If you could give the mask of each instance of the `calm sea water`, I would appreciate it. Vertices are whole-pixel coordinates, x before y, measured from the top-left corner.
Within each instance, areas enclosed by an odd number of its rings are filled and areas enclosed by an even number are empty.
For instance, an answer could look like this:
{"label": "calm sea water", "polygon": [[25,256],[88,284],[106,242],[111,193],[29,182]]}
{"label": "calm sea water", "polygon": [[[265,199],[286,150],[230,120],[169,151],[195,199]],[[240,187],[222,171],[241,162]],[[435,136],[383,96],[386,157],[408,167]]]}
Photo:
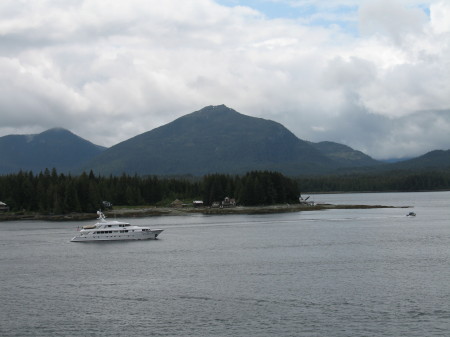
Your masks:
{"label": "calm sea water", "polygon": [[[92,222],[0,222],[0,336],[409,336],[450,336],[450,192],[420,193],[314,195],[310,198],[317,202],[399,205],[412,205],[414,209],[335,210],[265,215],[248,215],[161,217],[128,220],[136,225],[148,224],[166,229],[158,241],[70,243],[77,227]],[[417,217],[405,217],[410,210],[417,212]]]}

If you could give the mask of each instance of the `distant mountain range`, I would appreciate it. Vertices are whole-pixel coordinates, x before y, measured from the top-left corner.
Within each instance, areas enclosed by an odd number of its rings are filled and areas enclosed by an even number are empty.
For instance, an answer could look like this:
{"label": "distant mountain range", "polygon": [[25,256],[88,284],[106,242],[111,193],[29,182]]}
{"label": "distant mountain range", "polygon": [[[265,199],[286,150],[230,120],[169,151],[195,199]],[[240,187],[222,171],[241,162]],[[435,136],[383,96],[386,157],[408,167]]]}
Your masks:
{"label": "distant mountain range", "polygon": [[254,170],[270,170],[293,176],[308,174],[327,174],[347,172],[398,169],[406,170],[450,166],[450,151],[433,151],[421,157],[402,162],[388,164],[377,161],[363,153],[341,144],[330,142],[313,143],[299,139],[282,125],[273,121],[243,115],[223,105],[207,107],[179,118],[172,122],[129,139],[107,149],[83,139],[64,129],[52,129],[37,135],[13,135],[0,137],[0,174],[18,172],[19,170],[39,172],[47,168],[56,168],[58,172],[70,172],[75,174],[92,169],[96,174],[107,175],[118,175],[123,173],[145,175],[202,175],[210,173],[220,173],[239,174]]}
{"label": "distant mountain range", "polygon": [[89,160],[103,152],[105,148],[94,144],[62,128],[54,128],[38,134],[32,135],[11,135],[0,137],[0,174],[13,173],[20,171],[32,171],[36,173],[43,171],[47,168],[51,169],[55,168],[60,172],[67,172],[72,171],[84,164]]}
{"label": "distant mountain range", "polygon": [[396,162],[383,167],[384,170],[388,169],[391,170],[423,170],[439,168],[450,168],[450,150],[434,150],[423,155],[419,157],[399,162]]}

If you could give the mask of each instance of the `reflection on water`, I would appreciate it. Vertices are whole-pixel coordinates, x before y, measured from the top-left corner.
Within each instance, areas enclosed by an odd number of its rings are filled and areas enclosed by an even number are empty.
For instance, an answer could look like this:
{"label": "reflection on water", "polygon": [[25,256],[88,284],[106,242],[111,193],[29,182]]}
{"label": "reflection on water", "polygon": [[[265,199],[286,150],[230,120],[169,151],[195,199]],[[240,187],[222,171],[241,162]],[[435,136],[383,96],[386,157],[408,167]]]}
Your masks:
{"label": "reflection on water", "polygon": [[[414,206],[410,209],[398,208],[358,210],[335,210],[263,215],[249,215],[162,217],[128,220],[134,224],[160,227],[165,230],[158,241],[70,243],[77,226],[87,223],[16,222],[0,223],[0,288],[2,299],[0,303],[0,336],[274,336],[445,336],[450,325],[450,269],[448,263],[450,252],[450,192],[434,193],[413,193],[314,195],[314,202]],[[405,217],[412,210],[417,213],[417,217]]]}

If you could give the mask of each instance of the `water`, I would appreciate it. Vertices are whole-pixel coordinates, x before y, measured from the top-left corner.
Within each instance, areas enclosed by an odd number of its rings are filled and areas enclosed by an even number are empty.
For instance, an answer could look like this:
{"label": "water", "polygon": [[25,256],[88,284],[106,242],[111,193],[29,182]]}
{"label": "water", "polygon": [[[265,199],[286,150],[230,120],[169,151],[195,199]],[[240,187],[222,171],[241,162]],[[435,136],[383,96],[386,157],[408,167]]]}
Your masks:
{"label": "water", "polygon": [[[165,229],[158,241],[70,243],[78,225],[92,222],[0,222],[0,336],[378,336],[449,336],[450,327],[450,192],[420,193],[315,195],[310,198],[317,202],[375,204],[402,206],[411,204],[412,209],[401,208],[356,210],[335,210],[265,215],[250,215],[159,217],[128,220],[134,224],[148,224]],[[417,217],[405,217],[409,211],[417,212]]]}

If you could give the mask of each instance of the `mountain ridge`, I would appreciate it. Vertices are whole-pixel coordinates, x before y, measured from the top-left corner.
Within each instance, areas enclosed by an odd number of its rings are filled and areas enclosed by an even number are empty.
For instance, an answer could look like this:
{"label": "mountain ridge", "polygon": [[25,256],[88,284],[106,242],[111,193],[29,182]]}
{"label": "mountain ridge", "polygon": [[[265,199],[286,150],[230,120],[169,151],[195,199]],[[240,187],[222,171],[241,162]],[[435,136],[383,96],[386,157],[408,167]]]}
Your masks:
{"label": "mountain ridge", "polygon": [[38,172],[47,169],[56,168],[61,172],[67,172],[74,171],[76,167],[102,152],[105,148],[94,144],[82,138],[63,128],[52,128],[38,134],[18,135],[9,135],[0,137],[0,157],[2,160],[0,163],[0,174],[14,173],[20,171],[31,171]]}
{"label": "mountain ridge", "polygon": [[[118,174],[122,171],[140,174],[167,174],[171,175],[184,174],[201,175],[211,173],[244,173],[251,170],[274,170],[289,175],[323,172],[345,166],[344,162],[339,162],[324,154],[309,143],[297,137],[281,124],[270,120],[245,115],[223,105],[209,106],[181,117],[169,123],[131,138],[108,149],[90,162],[88,166],[103,174]],[[139,163],[135,164],[139,156]]]}
{"label": "mountain ridge", "polygon": [[97,174],[108,174],[119,175],[123,173],[146,175],[202,175],[214,173],[240,174],[256,170],[278,171],[289,176],[327,174],[372,173],[391,170],[411,170],[450,167],[450,150],[436,150],[415,158],[395,163],[386,163],[378,161],[363,153],[345,145],[328,141],[314,143],[300,139],[280,123],[265,119],[242,114],[224,105],[206,107],[180,117],[169,123],[130,138],[109,148],[98,146],[62,128],[49,129],[39,134],[27,135],[11,135],[0,137],[0,174],[14,173],[20,170],[38,172],[48,168],[56,168],[58,172],[79,174],[83,171],[93,170]]}

